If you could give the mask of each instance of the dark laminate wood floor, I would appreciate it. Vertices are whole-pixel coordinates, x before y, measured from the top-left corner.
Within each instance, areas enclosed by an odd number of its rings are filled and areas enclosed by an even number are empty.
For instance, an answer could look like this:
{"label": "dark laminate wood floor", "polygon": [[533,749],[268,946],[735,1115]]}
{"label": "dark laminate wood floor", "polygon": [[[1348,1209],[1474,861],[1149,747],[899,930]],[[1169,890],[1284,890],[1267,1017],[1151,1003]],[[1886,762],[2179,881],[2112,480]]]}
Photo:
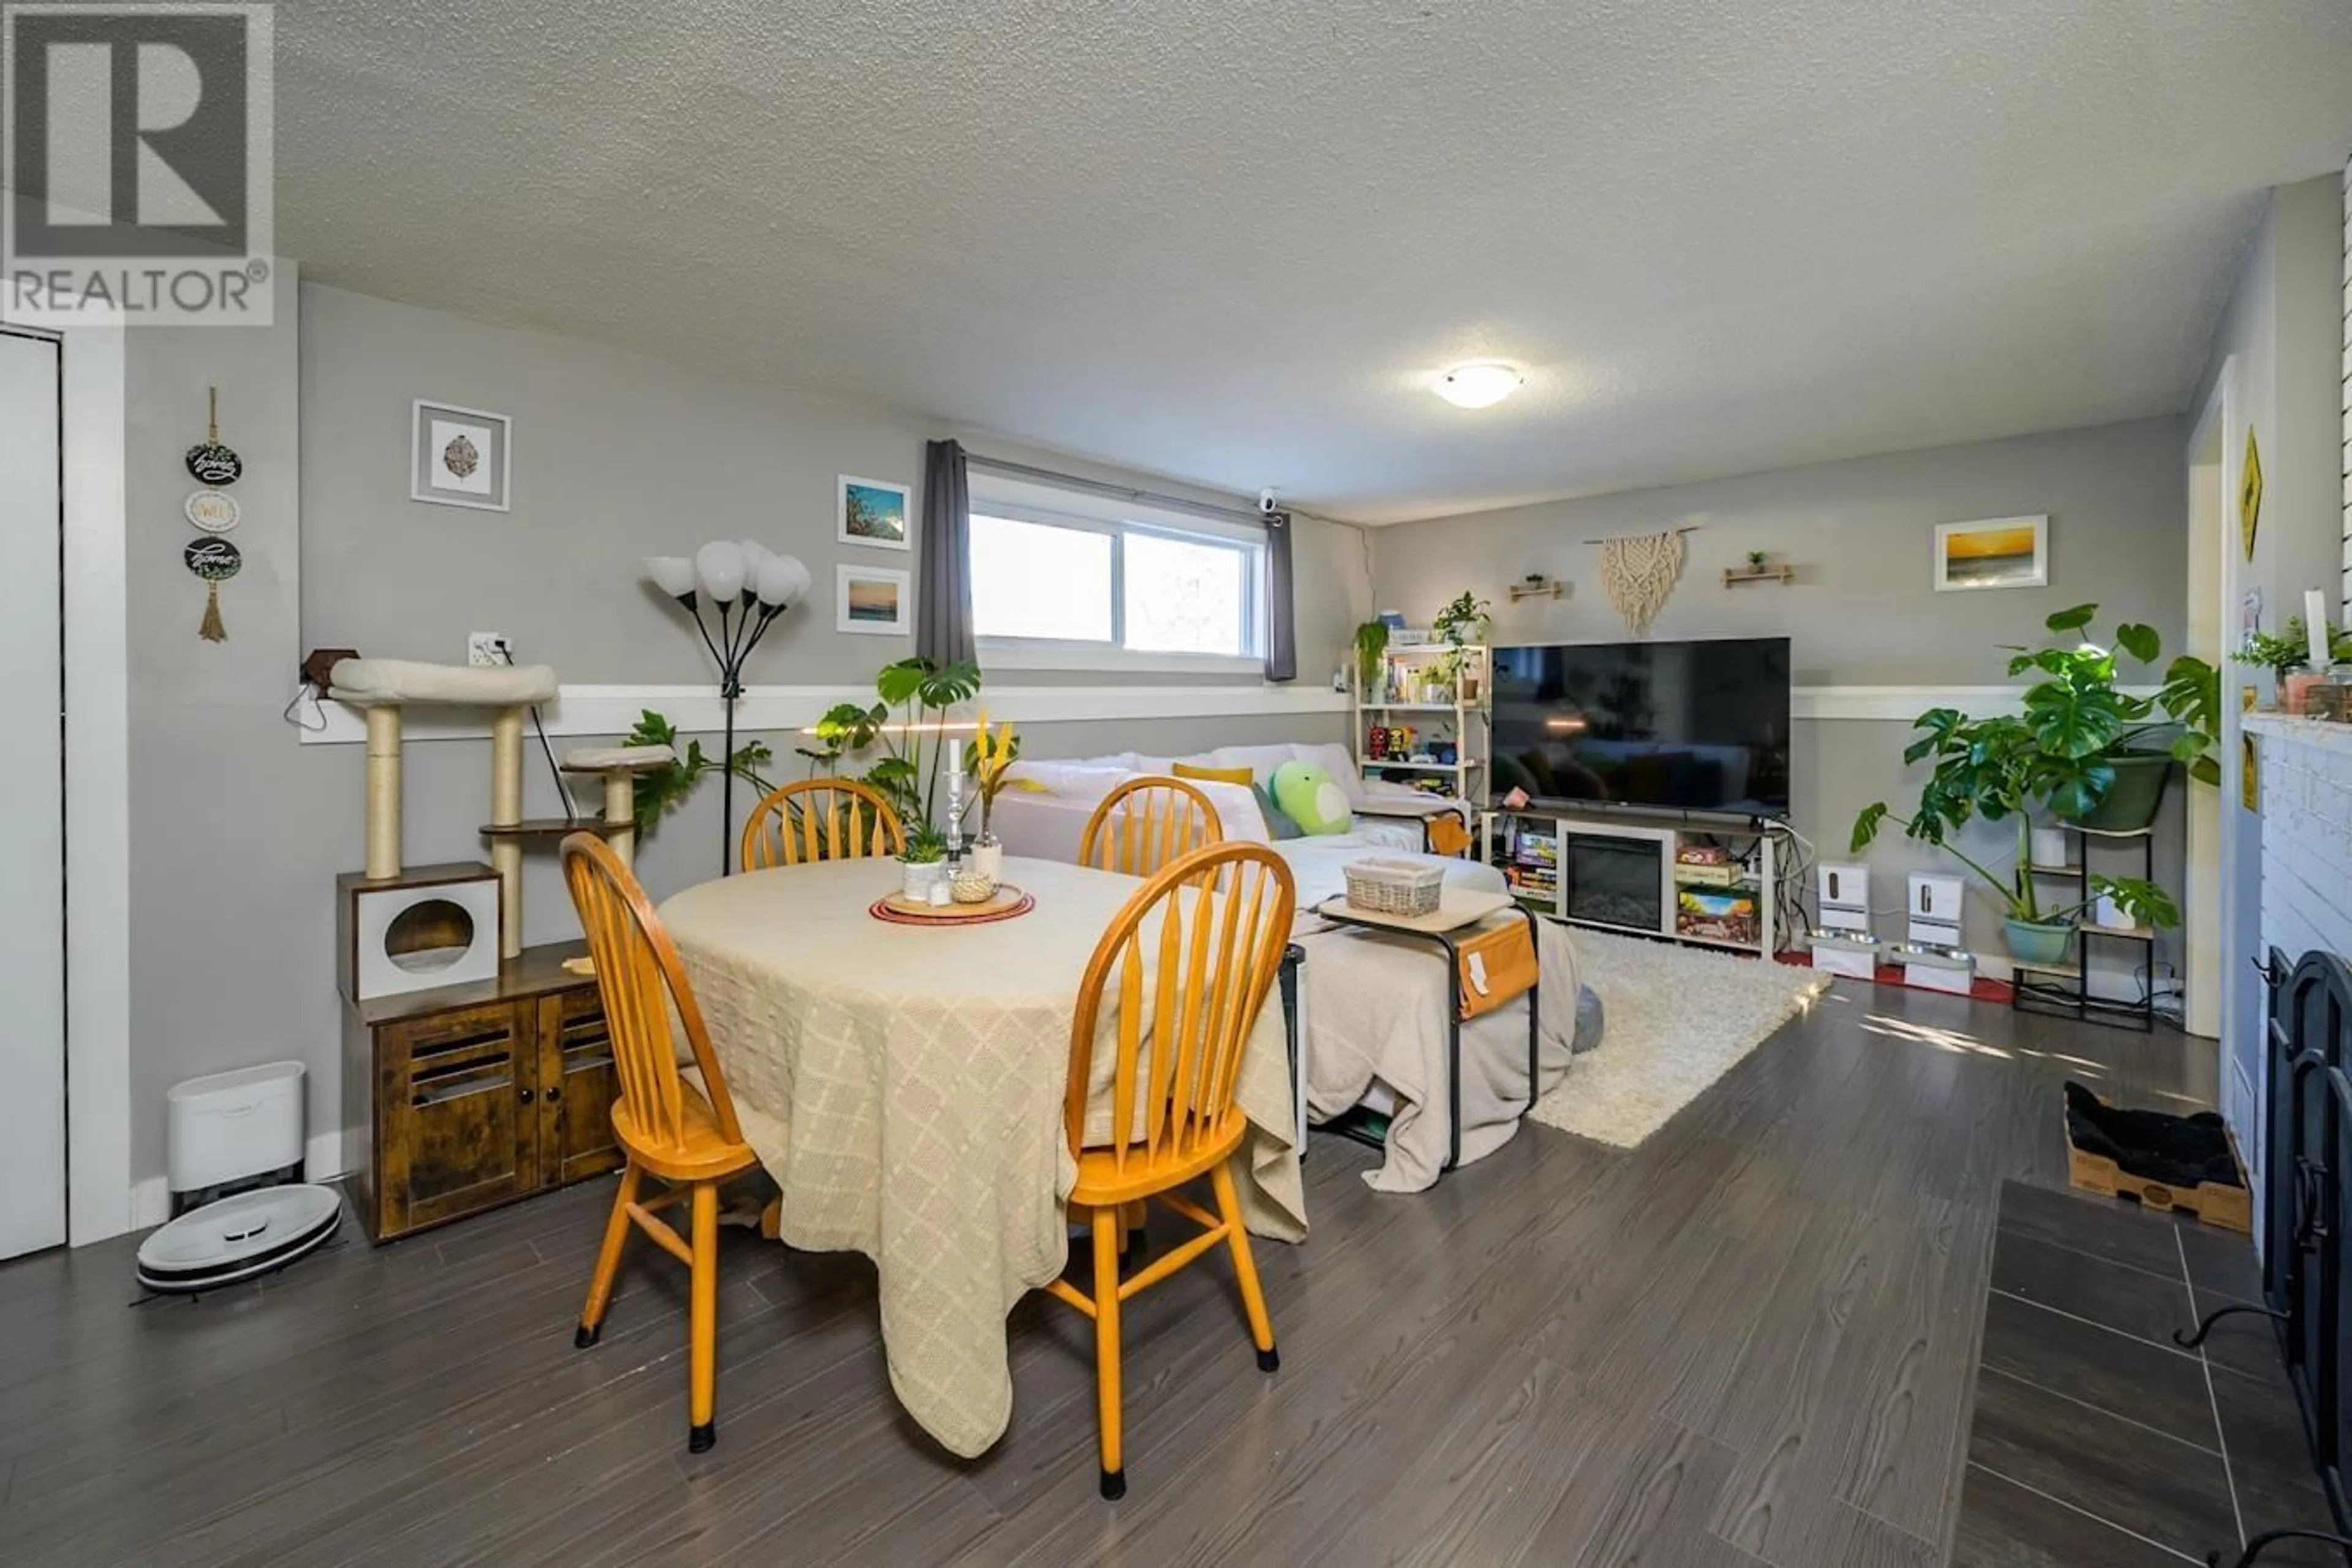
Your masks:
{"label": "dark laminate wood floor", "polygon": [[379,1251],[351,1243],[259,1287],[131,1310],[127,1241],[0,1267],[0,1559],[25,1563],[1120,1563],[1661,1564],[1661,1568],[1907,1568],[1944,1562],[1954,1534],[2001,1182],[2063,1180],[2055,1085],[2073,1073],[2132,1103],[2207,1103],[2213,1090],[2210,1046],[2030,1019],[1940,994],[1842,989],[1772,1039],[1640,1151],[1622,1154],[1532,1126],[1502,1152],[1415,1198],[1374,1195],[1359,1181],[1367,1152],[1320,1138],[1307,1167],[1315,1234],[1305,1247],[1258,1249],[1284,1357],[1278,1375],[1258,1373],[1222,1266],[1205,1262],[1141,1298],[1127,1312],[1128,1499],[1097,1499],[1088,1330],[1076,1314],[1034,1296],[1012,1318],[1017,1407],[1009,1436],[980,1462],[957,1463],[916,1435],[886,1389],[868,1264],[726,1237],[718,1447],[687,1455],[682,1270],[638,1243],[600,1348],[575,1353],[570,1337],[610,1187],[600,1182]]}
{"label": "dark laminate wood floor", "polygon": [[[2202,1347],[2184,1351],[2171,1337],[2205,1309],[2260,1300],[2259,1275],[2250,1245],[2229,1233],[2070,1194],[2011,1184],[2002,1190],[1954,1568],[2118,1568],[2129,1564],[2202,1563],[2217,1549],[2230,1562],[2246,1536],[2278,1528],[2331,1529],[2271,1324],[2242,1314],[2218,1322]],[[2317,1542],[2293,1540],[2269,1548],[2263,1563],[2344,1566],[2346,1553]]]}

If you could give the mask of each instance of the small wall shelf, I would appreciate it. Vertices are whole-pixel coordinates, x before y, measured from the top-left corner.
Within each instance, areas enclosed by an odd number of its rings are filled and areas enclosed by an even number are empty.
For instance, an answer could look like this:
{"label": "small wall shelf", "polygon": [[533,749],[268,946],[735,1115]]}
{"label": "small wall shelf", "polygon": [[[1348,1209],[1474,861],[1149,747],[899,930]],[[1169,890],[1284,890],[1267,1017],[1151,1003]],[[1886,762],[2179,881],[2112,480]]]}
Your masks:
{"label": "small wall shelf", "polygon": [[1563,595],[1567,584],[1555,580],[1547,579],[1538,582],[1517,582],[1507,586],[1507,593],[1509,601],[1515,603],[1525,600],[1540,598],[1558,599]]}
{"label": "small wall shelf", "polygon": [[1785,585],[1792,582],[1796,574],[1792,565],[1746,566],[1724,569],[1723,584],[1727,588],[1752,583],[1775,582]]}

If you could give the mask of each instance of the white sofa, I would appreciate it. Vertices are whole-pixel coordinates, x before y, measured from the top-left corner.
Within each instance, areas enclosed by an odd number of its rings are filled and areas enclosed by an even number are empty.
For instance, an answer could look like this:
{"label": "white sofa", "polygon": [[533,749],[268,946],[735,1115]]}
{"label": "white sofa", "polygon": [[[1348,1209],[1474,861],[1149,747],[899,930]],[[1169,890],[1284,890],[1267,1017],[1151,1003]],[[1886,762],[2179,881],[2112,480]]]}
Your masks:
{"label": "white sofa", "polygon": [[[1009,853],[1074,862],[1085,823],[1103,796],[1126,779],[1139,774],[1170,774],[1175,763],[1213,768],[1249,768],[1257,784],[1270,791],[1274,771],[1292,760],[1321,764],[1347,795],[1357,818],[1350,833],[1325,839],[1328,844],[1419,851],[1425,847],[1425,821],[1433,815],[1455,814],[1469,827],[1469,807],[1396,783],[1361,779],[1345,745],[1328,742],[1228,746],[1180,758],[1131,752],[1068,761],[1024,761],[1014,765],[1013,776],[1038,785],[1044,794],[1008,790],[998,801],[992,821]],[[1216,808],[1225,838],[1265,842],[1269,835],[1254,793],[1238,784],[1193,780]]]}
{"label": "white sofa", "polygon": [[[1226,768],[1248,767],[1261,784],[1284,763],[1300,759],[1325,766],[1359,812],[1351,832],[1302,836],[1272,846],[1292,871],[1298,910],[1294,933],[1307,956],[1301,970],[1299,1092],[1303,1121],[1326,1121],[1361,1102],[1391,1113],[1385,1163],[1363,1178],[1377,1190],[1412,1193],[1435,1182],[1448,1152],[1450,1122],[1446,963],[1427,943],[1332,924],[1311,912],[1316,905],[1344,893],[1345,866],[1369,856],[1422,855],[1426,815],[1466,808],[1400,785],[1360,781],[1343,745],[1231,746],[1183,759],[1130,753],[1071,761],[1022,762],[1013,773],[1039,786],[1039,792],[1006,791],[996,802],[992,823],[1010,855],[1075,862],[1085,825],[1106,794],[1131,777],[1169,773],[1174,761]],[[1527,1024],[1523,1003],[1475,1020],[1462,1030],[1463,1160],[1480,1159],[1511,1138],[1526,1102]],[[1542,974],[1542,1080],[1548,1085],[1568,1068],[1578,984],[1574,953],[1564,927],[1541,921],[1537,931]],[[1252,790],[1237,784],[1194,780],[1217,810],[1224,838],[1267,842],[1266,822]],[[1451,885],[1484,891],[1504,891],[1501,872],[1475,859],[1430,858]]]}

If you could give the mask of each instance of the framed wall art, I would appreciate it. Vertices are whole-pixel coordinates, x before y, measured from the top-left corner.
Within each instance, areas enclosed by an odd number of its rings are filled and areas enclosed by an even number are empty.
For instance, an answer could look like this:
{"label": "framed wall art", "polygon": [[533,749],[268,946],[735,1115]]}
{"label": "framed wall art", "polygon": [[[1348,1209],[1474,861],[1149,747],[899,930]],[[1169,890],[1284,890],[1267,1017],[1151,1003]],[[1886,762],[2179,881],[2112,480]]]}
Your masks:
{"label": "framed wall art", "polygon": [[906,486],[842,475],[837,481],[837,538],[840,542],[906,551],[910,549],[909,510],[910,489]]}
{"label": "framed wall art", "polygon": [[2048,584],[2048,517],[2041,515],[1939,524],[1935,531],[1934,588],[1939,591],[2041,587]]}
{"label": "framed wall art", "polygon": [[510,510],[511,421],[504,415],[419,398],[413,403],[411,500],[503,512]]}
{"label": "framed wall art", "polygon": [[900,636],[911,634],[910,572],[843,565],[837,567],[837,630],[846,633]]}

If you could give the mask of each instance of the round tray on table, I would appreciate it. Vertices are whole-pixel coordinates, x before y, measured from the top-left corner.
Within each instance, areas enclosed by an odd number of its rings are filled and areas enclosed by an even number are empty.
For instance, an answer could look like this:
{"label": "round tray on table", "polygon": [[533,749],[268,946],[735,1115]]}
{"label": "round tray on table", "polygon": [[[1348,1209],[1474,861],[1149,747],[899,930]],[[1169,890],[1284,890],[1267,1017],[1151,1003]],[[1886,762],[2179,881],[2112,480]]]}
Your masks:
{"label": "round tray on table", "polygon": [[1034,909],[1034,897],[1012,884],[1001,884],[990,899],[980,903],[937,906],[907,899],[901,894],[889,894],[869,905],[869,915],[885,922],[919,926],[947,927],[983,924],[1016,918]]}

